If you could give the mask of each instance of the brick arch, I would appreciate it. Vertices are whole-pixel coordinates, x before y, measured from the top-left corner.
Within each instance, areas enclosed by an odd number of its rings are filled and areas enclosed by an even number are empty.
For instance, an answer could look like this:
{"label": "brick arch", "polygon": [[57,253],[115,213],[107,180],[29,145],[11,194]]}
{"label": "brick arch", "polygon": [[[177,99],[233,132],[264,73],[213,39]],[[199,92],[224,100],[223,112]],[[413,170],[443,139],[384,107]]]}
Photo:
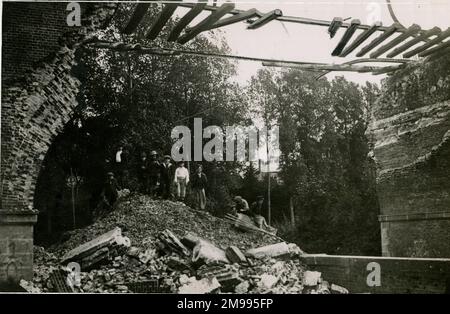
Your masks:
{"label": "brick arch", "polygon": [[61,45],[55,53],[30,73],[22,80],[15,83],[3,91],[1,120],[2,124],[1,189],[1,200],[0,207],[2,211],[25,212],[33,210],[33,194],[41,164],[52,141],[68,121],[73,110],[77,105],[76,97],[80,84],[79,80],[70,73],[75,63],[75,52],[80,43],[101,27],[113,14],[115,5],[95,4],[85,9],[83,15],[83,26],[79,27],[74,31],[65,34],[61,39]]}
{"label": "brick arch", "polygon": [[[18,25],[9,26],[7,31],[3,28],[2,100],[1,109],[1,163],[0,186],[0,291],[7,288],[10,282],[17,282],[21,279],[31,279],[33,275],[33,226],[38,216],[33,207],[34,191],[42,162],[53,140],[69,120],[73,110],[77,105],[76,97],[81,83],[71,72],[75,62],[75,53],[78,47],[96,31],[105,25],[113,15],[117,4],[113,3],[83,3],[82,8],[82,26],[71,28],[69,32],[65,23],[65,3],[9,3],[3,5],[3,16],[14,22],[21,19]],[[18,72],[23,72],[32,62],[38,60],[42,62],[19,80]],[[20,57],[15,56],[15,41],[27,43],[17,50]],[[5,56],[18,59],[18,64],[13,65],[5,60]],[[49,51],[54,52],[42,60]],[[13,35],[14,39],[10,40],[9,35]]]}

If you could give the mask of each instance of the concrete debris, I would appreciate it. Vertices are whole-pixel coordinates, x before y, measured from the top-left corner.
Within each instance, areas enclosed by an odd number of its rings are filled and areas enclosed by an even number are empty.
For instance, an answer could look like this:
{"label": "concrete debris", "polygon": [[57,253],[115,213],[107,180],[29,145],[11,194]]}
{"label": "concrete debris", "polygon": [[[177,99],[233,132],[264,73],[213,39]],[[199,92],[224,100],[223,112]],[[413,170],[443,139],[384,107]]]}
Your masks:
{"label": "concrete debris", "polygon": [[235,287],[235,288],[234,292],[238,294],[243,294],[247,293],[250,287],[250,285],[248,281],[244,281],[240,283]]}
{"label": "concrete debris", "polygon": [[331,284],[331,285],[330,289],[332,294],[347,294],[350,292],[345,288],[335,284]]}
{"label": "concrete debris", "polygon": [[195,234],[191,232],[189,232],[185,234],[185,235],[180,241],[187,247],[192,250],[202,239]]}
{"label": "concrete debris", "polygon": [[[56,292],[61,290],[61,282],[70,278],[70,272],[62,273],[69,262],[74,261],[82,265],[78,277],[79,283],[69,286],[75,292],[102,293],[277,293],[314,293],[325,292],[325,282],[316,281],[316,285],[305,288],[305,284],[312,284],[311,275],[298,258],[288,258],[296,246],[285,243],[273,243],[273,238],[237,231],[217,218],[204,214],[200,219],[196,212],[182,204],[168,201],[153,201],[146,197],[134,197],[119,201],[117,209],[86,228],[72,231],[68,235],[65,241],[50,247],[48,251],[39,247],[34,248],[34,277],[32,281],[22,283],[25,290],[29,292]],[[343,293],[345,289],[336,285],[327,288],[332,293]],[[177,236],[184,234],[180,241]],[[58,282],[54,280],[59,273]],[[247,250],[253,246],[257,249]],[[241,253],[247,251],[247,256]],[[308,278],[304,281],[305,273]]]}
{"label": "concrete debris", "polygon": [[257,259],[270,257],[273,258],[280,258],[289,257],[290,255],[290,250],[288,244],[286,242],[282,242],[278,243],[249,250],[246,253],[246,254]]}
{"label": "concrete debris", "polygon": [[304,286],[316,286],[320,283],[321,279],[321,273],[317,271],[306,271],[303,275],[303,282]]}
{"label": "concrete debris", "polygon": [[159,234],[159,239],[162,245],[160,247],[165,251],[170,254],[172,252],[179,254],[188,258],[191,254],[190,250],[180,242],[180,240],[169,230],[167,229],[165,230]]}
{"label": "concrete debris", "polygon": [[216,278],[221,285],[221,292],[230,292],[234,291],[235,287],[243,281],[239,276],[239,268],[231,265],[226,264],[224,265],[215,265],[211,266],[205,265],[199,268],[196,273],[198,277],[205,278]]}
{"label": "concrete debris", "polygon": [[216,278],[204,278],[200,280],[195,279],[195,277],[191,277],[186,284],[180,287],[178,291],[178,293],[183,294],[203,294],[212,293],[217,290],[221,287],[220,283],[218,282]]}
{"label": "concrete debris", "polygon": [[33,283],[22,279],[19,284],[26,292],[31,293],[41,293],[42,291],[38,288],[33,285]]}
{"label": "concrete debris", "polygon": [[235,246],[230,246],[225,250],[226,256],[231,263],[246,263],[247,261],[246,257],[244,255],[241,251],[240,249]]}
{"label": "concrete debris", "polygon": [[[138,257],[140,261],[144,264],[146,264],[151,260],[157,256],[157,253],[155,249],[148,249],[143,252],[138,253]],[[128,254],[130,255],[130,253]],[[133,254],[135,253],[131,253]]]}
{"label": "concrete debris", "polygon": [[226,256],[225,251],[217,247],[213,244],[208,241],[202,240],[201,239],[193,249],[192,262],[196,264],[205,264],[226,263],[230,263]]}
{"label": "concrete debris", "polygon": [[120,228],[117,227],[112,230],[88,242],[83,244],[68,252],[62,257],[61,262],[62,264],[66,264],[70,262],[75,262],[79,263],[82,269],[88,269],[93,267],[99,263],[106,260],[111,259],[124,253],[131,245],[130,239],[126,237],[122,236]]}
{"label": "concrete debris", "polygon": [[278,279],[278,278],[272,275],[268,274],[263,274],[261,277],[261,279],[260,284],[265,288],[270,289],[277,283]]}

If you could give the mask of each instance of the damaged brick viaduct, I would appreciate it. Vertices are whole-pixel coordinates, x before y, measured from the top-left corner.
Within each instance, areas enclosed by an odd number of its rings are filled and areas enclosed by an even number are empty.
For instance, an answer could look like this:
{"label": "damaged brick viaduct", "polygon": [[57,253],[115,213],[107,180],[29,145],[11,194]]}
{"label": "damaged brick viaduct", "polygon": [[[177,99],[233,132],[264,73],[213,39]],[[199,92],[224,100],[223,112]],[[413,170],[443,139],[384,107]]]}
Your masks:
{"label": "damaged brick viaduct", "polygon": [[[66,23],[66,3],[3,3],[1,136],[0,237],[0,283],[9,279],[32,278],[33,226],[37,218],[37,212],[33,207],[33,195],[42,162],[52,141],[70,119],[71,112],[77,105],[76,96],[81,82],[70,73],[75,61],[75,51],[84,39],[107,23],[114,13],[116,4],[82,4],[82,27],[68,27]],[[383,87],[383,91],[373,111],[373,119],[367,134],[373,145],[374,154],[377,164],[377,187],[381,210],[379,218],[381,227],[383,256],[389,257],[450,257],[450,58],[442,58],[435,62],[416,67],[407,67],[387,79]]]}

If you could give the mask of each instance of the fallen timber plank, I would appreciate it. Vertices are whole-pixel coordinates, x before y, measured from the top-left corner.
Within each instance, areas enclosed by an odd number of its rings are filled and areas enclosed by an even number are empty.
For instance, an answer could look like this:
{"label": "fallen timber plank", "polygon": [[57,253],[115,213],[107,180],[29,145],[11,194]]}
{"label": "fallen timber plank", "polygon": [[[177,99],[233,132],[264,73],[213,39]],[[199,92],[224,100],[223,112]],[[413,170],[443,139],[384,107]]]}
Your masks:
{"label": "fallen timber plank", "polygon": [[380,44],[395,33],[400,29],[402,29],[402,26],[398,23],[394,23],[380,35],[367,45],[360,50],[356,55],[357,57],[361,57],[363,56]]}
{"label": "fallen timber plank", "polygon": [[447,29],[447,30],[441,33],[437,36],[428,42],[410,51],[406,52],[403,56],[405,58],[409,58],[424,51],[429,48],[435,45],[440,43],[445,39],[450,36],[450,28]]}
{"label": "fallen timber plank", "polygon": [[401,34],[394,39],[390,41],[390,42],[379,48],[374,52],[370,54],[370,58],[376,58],[399,44],[409,37],[414,35],[418,33],[421,29],[420,25],[414,24],[408,28],[403,34]]}
{"label": "fallen timber plank", "polygon": [[339,56],[357,29],[357,27],[361,24],[360,20],[356,19],[352,19],[350,27],[348,27],[338,44],[335,48],[332,53],[332,56]]}
{"label": "fallen timber plank", "polygon": [[[175,11],[178,6],[178,4],[172,3],[166,3],[163,8],[161,12],[151,26],[146,36],[148,39],[153,40],[158,36],[162,29],[168,21]],[[166,0],[169,1],[180,1],[178,0]]]}
{"label": "fallen timber plank", "polygon": [[190,11],[185,14],[173,28],[169,34],[168,39],[169,43],[177,40],[183,30],[184,29],[202,12],[207,4],[207,0],[199,0],[197,4],[194,5]]}
{"label": "fallen timber plank", "polygon": [[137,28],[139,24],[147,12],[150,6],[150,3],[138,3],[128,23],[122,31],[123,34],[127,34],[128,35],[133,33]]}
{"label": "fallen timber plank", "polygon": [[341,57],[345,57],[352,52],[358,47],[375,32],[382,26],[382,22],[377,21],[373,24],[370,29],[364,31],[346,48],[344,50],[339,56]]}
{"label": "fallen timber plank", "polygon": [[235,8],[233,3],[223,3],[217,10],[212,12],[208,17],[198,24],[192,28],[185,34],[178,38],[177,42],[181,44],[185,44],[187,42],[191,40],[204,31],[208,30],[210,26],[217,22],[221,18]]}
{"label": "fallen timber plank", "polygon": [[414,38],[400,46],[395,49],[387,55],[388,58],[392,58],[403,52],[411,47],[416,44],[434,35],[441,33],[441,29],[439,27],[435,27],[418,36]]}

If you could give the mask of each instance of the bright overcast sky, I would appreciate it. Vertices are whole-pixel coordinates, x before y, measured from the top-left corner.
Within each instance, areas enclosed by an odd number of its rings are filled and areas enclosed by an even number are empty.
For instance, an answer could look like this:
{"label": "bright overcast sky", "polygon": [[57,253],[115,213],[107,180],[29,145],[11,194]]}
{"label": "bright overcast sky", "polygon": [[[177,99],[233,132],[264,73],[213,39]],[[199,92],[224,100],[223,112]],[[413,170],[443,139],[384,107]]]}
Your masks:
{"label": "bright overcast sky", "polygon": [[[342,27],[334,38],[330,39],[326,27],[274,21],[256,30],[246,30],[246,23],[242,22],[222,28],[225,32],[225,36],[233,54],[257,57],[287,60],[333,63],[342,63],[353,59],[357,49],[346,58],[332,57],[331,53],[346,29]],[[358,19],[365,24],[372,24],[375,14],[380,17],[374,20],[381,20],[384,26],[388,26],[393,23],[384,0],[377,0],[315,1],[261,0],[257,1],[241,0],[236,3],[235,8],[244,10],[254,8],[264,12],[279,8],[285,15],[325,20],[331,20],[335,17]],[[450,0],[392,0],[393,7],[399,21],[407,27],[414,23],[419,24],[424,30],[437,26],[444,30],[450,26]],[[247,62],[241,61],[239,65],[239,75],[237,80],[243,83],[251,77],[262,65],[257,62]],[[329,79],[335,75],[344,75],[347,79],[360,83],[367,81],[377,82],[384,76],[374,76],[370,74],[363,74],[343,72],[335,72],[328,75]],[[210,13],[203,13],[190,25],[194,25]],[[187,10],[179,8],[176,13],[184,14]],[[379,34],[377,31],[366,43]],[[352,39],[362,31],[358,30]],[[219,4],[225,2],[218,0]],[[379,4],[378,8],[375,4]]]}

